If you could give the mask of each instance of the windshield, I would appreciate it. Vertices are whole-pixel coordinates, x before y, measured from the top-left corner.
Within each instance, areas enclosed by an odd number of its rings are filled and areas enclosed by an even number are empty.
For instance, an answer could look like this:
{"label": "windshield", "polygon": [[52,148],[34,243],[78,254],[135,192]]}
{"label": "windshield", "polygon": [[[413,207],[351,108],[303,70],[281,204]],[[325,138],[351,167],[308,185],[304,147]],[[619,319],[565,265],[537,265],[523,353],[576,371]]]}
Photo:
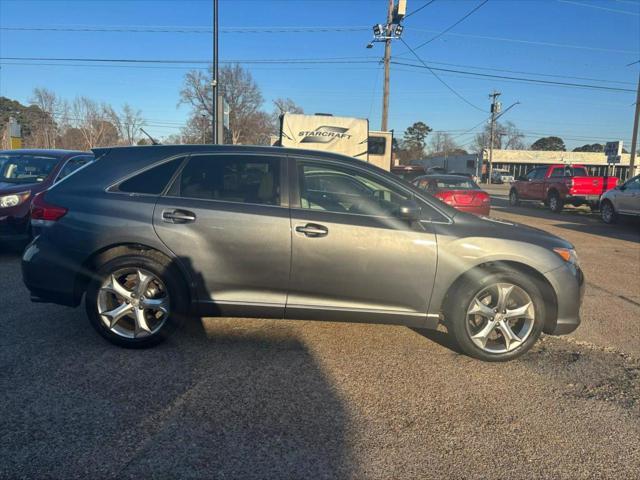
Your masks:
{"label": "windshield", "polygon": [[437,190],[474,190],[479,189],[478,185],[474,182],[468,178],[460,177],[462,178],[442,179],[437,179],[435,182]]}
{"label": "windshield", "polygon": [[17,183],[32,183],[41,182],[47,178],[58,162],[59,158],[36,155],[15,155],[5,154],[0,156],[0,182]]}

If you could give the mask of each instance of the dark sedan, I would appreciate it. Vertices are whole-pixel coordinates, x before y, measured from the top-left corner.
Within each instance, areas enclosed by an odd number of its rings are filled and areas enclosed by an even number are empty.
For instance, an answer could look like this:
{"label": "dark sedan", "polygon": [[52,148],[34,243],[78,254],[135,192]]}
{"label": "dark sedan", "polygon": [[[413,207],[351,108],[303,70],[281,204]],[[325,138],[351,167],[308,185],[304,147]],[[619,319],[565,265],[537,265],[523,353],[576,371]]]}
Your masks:
{"label": "dark sedan", "polygon": [[47,189],[93,159],[93,154],[85,152],[64,150],[25,150],[0,150],[0,243],[22,243],[29,239],[31,235],[30,208],[32,200],[36,194]]}
{"label": "dark sedan", "polygon": [[426,191],[435,197],[461,211],[478,215],[489,215],[490,211],[490,197],[488,193],[483,190],[471,179],[461,175],[427,175],[416,178],[412,183],[417,187]]}

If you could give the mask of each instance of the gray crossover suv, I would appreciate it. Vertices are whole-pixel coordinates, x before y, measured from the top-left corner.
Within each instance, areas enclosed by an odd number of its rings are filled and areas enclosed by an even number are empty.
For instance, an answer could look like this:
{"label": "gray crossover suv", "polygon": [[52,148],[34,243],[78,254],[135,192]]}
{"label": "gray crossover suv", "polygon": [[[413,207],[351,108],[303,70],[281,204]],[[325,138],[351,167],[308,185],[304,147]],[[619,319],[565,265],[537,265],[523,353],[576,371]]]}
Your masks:
{"label": "gray crossover suv", "polygon": [[32,216],[36,237],[23,253],[23,276],[33,300],[78,306],[84,295],[87,315],[98,332],[113,343],[133,348],[157,344],[190,315],[305,319],[399,324],[417,328],[435,328],[443,322],[463,352],[486,361],[510,360],[527,351],[542,333],[565,334],[577,328],[584,281],[573,247],[566,241],[541,231],[503,221],[461,213],[382,170],[358,160],[327,153],[271,147],[205,146],[180,145],[94,149],[96,160],[33,199]]}

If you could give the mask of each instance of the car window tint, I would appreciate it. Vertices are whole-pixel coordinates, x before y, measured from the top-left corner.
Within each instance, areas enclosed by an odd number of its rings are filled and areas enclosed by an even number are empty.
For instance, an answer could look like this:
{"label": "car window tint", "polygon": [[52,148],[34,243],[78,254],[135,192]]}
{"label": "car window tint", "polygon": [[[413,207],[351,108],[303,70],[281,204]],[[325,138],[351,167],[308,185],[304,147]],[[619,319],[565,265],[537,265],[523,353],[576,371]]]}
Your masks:
{"label": "car window tint", "polygon": [[560,177],[564,177],[565,175],[565,169],[561,168],[554,168],[551,173],[550,177],[555,178]]}
{"label": "car window tint", "polygon": [[538,170],[537,169],[533,169],[526,174],[526,178],[529,180],[533,180],[536,176]]}
{"label": "car window tint", "polygon": [[370,136],[368,139],[368,153],[376,155],[384,155],[386,148],[386,138],[378,136]]}
{"label": "car window tint", "polygon": [[93,157],[83,156],[85,157],[76,157],[69,159],[65,165],[61,170],[58,176],[57,181],[62,180],[81,167],[92,161],[93,161]]}
{"label": "car window tint", "polygon": [[243,203],[275,205],[280,205],[280,194],[279,175],[280,159],[275,157],[244,155],[198,155],[190,158],[177,183],[177,191],[171,193],[182,197]]}
{"label": "car window tint", "polygon": [[466,179],[463,178],[459,179],[436,179],[437,189],[443,189],[447,190],[449,189],[462,190],[469,189],[467,190],[480,189],[473,181]]}
{"label": "car window tint", "polygon": [[546,168],[539,168],[533,171],[535,172],[534,179],[536,180],[540,179],[544,179],[545,177],[546,172]]}
{"label": "car window tint", "polygon": [[384,183],[375,177],[362,172],[346,168],[309,163],[302,163],[298,166],[300,187],[301,207],[307,209],[375,216],[394,216],[400,205],[409,200],[412,196]]}
{"label": "car window tint", "polygon": [[178,158],[153,167],[126,180],[119,185],[118,191],[122,192],[157,195],[161,194],[173,176],[183,159],[184,158]]}
{"label": "car window tint", "polygon": [[640,176],[633,178],[626,182],[625,187],[625,189],[632,190],[640,190]]}

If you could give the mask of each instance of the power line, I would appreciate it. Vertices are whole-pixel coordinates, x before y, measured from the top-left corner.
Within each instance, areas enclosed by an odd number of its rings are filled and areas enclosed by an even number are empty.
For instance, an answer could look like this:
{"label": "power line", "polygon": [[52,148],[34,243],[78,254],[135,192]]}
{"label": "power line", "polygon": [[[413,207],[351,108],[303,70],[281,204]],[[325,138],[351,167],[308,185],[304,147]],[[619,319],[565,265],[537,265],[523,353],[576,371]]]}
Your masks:
{"label": "power line", "polygon": [[423,9],[427,7],[436,1],[437,0],[430,0],[425,4],[409,13],[404,16],[404,20],[405,19],[417,13]]}
{"label": "power line", "polygon": [[433,37],[414,48],[415,50],[419,49],[437,39],[444,35],[461,23],[478,10],[488,3],[489,0],[483,0],[483,1],[454,23]]}
{"label": "power line", "polygon": [[[73,58],[17,57],[0,57],[0,64],[11,65],[56,66],[84,67],[131,68],[193,69],[206,69],[195,65],[210,65],[210,60],[142,59]],[[466,102],[468,101],[433,72],[442,72],[484,78],[489,78],[544,85],[593,89],[622,92],[636,92],[632,89],[579,83],[554,81],[531,78],[489,74],[465,70],[431,67],[417,56],[422,65],[418,65],[411,63],[390,61],[394,64],[414,68],[426,68],[442,83],[449,89]],[[287,65],[324,65],[379,64],[379,59],[371,57],[326,57],[328,58],[290,59],[240,59],[219,61],[224,64]],[[87,62],[83,63],[47,63],[49,62]],[[614,83],[612,81],[592,79],[594,81]],[[530,72],[529,74],[542,76],[547,75]],[[113,65],[113,63],[124,63],[124,65]],[[475,105],[474,108],[484,111]],[[90,65],[96,63],[101,65]]]}
{"label": "power line", "polygon": [[[59,32],[73,32],[77,33],[88,32],[115,33],[173,33],[196,34],[212,34],[212,28],[196,27],[183,28],[163,27],[133,27],[123,26],[119,27],[101,26],[71,26],[49,27],[15,26],[10,27],[0,27],[0,31],[36,31]],[[326,26],[320,26],[316,27],[229,27],[219,29],[223,33],[323,33],[344,32],[367,31],[371,27],[363,26],[346,26],[342,27]]]}
{"label": "power line", "polygon": [[[523,44],[557,48],[567,48],[585,50],[607,52],[612,53],[635,54],[639,51],[615,49],[587,46],[550,42],[545,42],[504,37],[499,37],[483,35],[462,33],[453,32],[449,32],[445,35],[453,36],[457,36],[465,38],[475,38],[487,40],[510,42]],[[438,32],[435,30],[427,29],[423,29],[412,27],[412,31],[433,32]]]}
{"label": "power line", "polygon": [[[414,50],[414,49],[410,47],[404,39],[400,37],[401,41],[422,64],[422,65],[432,73],[435,78],[460,99],[472,107],[480,111],[485,112],[485,110],[477,106],[469,101],[460,94],[437,75],[432,68],[428,66]],[[397,62],[391,62],[394,63],[399,63]]]}
{"label": "power line", "polygon": [[576,5],[578,6],[592,8],[611,12],[618,13],[635,16],[640,16],[638,13],[625,10],[614,9],[612,8],[604,7],[597,5],[583,3],[575,1],[567,0],[557,0],[558,2],[563,3]]}
{"label": "power line", "polygon": [[634,92],[636,90],[617,87],[611,87],[596,85],[577,83],[535,79],[530,78],[488,74],[459,70],[430,67],[423,62],[423,66],[408,63],[392,61],[395,64],[417,68],[426,68],[431,72],[438,71],[472,76],[507,80],[538,84],[559,86],[579,88],[595,89],[599,90],[625,92]]}

